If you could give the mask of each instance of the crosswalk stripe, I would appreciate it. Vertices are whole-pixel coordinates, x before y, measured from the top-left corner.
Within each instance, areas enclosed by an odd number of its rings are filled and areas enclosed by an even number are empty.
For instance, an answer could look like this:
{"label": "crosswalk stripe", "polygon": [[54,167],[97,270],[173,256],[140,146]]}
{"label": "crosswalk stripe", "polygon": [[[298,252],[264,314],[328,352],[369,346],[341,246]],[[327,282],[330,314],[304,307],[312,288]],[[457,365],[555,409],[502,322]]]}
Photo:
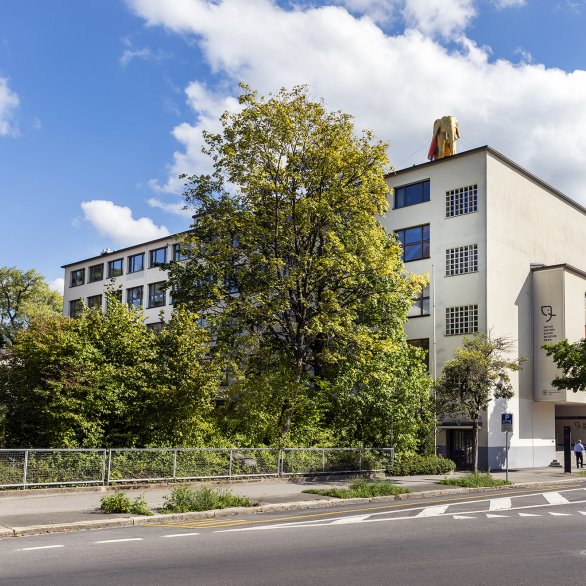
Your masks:
{"label": "crosswalk stripe", "polygon": [[553,516],[571,516],[571,514],[570,513],[566,513],[550,512],[549,514]]}
{"label": "crosswalk stripe", "polygon": [[486,517],[489,518],[508,518],[508,515],[502,515],[490,514],[486,514]]}
{"label": "crosswalk stripe", "polygon": [[542,494],[544,497],[550,504],[555,505],[566,504],[570,502],[558,492],[546,492]]}
{"label": "crosswalk stripe", "polygon": [[579,511],[579,513],[586,516],[586,512],[584,511]]}
{"label": "crosswalk stripe", "polygon": [[429,517],[438,516],[444,513],[447,509],[449,505],[440,505],[428,507],[419,512],[415,517]]}
{"label": "crosswalk stripe", "polygon": [[538,517],[542,515],[537,514],[523,513],[519,513],[519,516],[524,517]]}
{"label": "crosswalk stripe", "polygon": [[455,515],[454,514],[453,519],[474,519],[477,517],[467,516],[459,515]]}
{"label": "crosswalk stripe", "polygon": [[511,509],[512,507],[511,498],[499,498],[497,499],[491,499],[489,509],[491,511]]}
{"label": "crosswalk stripe", "polygon": [[372,515],[368,514],[364,514],[366,515],[358,515],[346,517],[335,520],[332,524],[347,524],[358,523],[363,521]]}

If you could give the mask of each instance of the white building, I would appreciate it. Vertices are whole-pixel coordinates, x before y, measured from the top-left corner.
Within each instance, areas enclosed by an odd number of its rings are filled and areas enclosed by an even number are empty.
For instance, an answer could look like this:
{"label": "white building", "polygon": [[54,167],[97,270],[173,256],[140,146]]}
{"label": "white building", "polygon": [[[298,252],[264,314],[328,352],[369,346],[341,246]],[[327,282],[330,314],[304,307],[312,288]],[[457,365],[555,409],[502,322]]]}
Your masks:
{"label": "white building", "polygon": [[[506,404],[497,400],[483,417],[480,445],[480,466],[500,469],[504,464],[505,434],[500,432],[501,412],[514,413],[514,432],[510,440],[509,461],[510,467],[541,467],[556,459],[556,449],[561,449],[563,425],[571,425],[576,439],[583,428],[586,440],[586,394],[556,391],[551,384],[555,369],[540,345],[566,338],[576,341],[585,335],[586,249],[586,209],[489,147],[484,147],[398,171],[387,177],[393,191],[387,216],[381,221],[390,232],[396,232],[403,245],[407,270],[430,275],[430,285],[414,303],[406,329],[408,340],[429,349],[430,372],[438,376],[444,363],[451,358],[466,334],[491,331],[495,336],[507,336],[514,342],[514,354],[528,358],[521,372],[512,376],[516,396]],[[74,316],[83,303],[103,306],[104,285],[113,277],[124,301],[145,308],[145,322],[153,327],[171,316],[171,298],[159,288],[167,277],[157,264],[179,258],[176,235],[63,266],[65,270],[64,314]],[[471,422],[447,422],[439,428],[438,451],[464,465],[471,461]]]}

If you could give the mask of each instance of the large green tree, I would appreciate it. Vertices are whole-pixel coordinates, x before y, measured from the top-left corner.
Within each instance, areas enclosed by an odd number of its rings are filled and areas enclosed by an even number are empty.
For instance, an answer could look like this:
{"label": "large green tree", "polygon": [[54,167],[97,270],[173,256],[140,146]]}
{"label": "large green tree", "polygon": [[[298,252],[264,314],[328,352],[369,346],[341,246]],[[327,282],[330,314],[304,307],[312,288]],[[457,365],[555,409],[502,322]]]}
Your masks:
{"label": "large green tree", "polygon": [[26,327],[32,317],[41,314],[59,315],[62,311],[63,303],[62,295],[50,289],[43,276],[34,270],[23,271],[15,267],[0,267],[0,348],[11,345],[17,332]]}
{"label": "large green tree", "polygon": [[[192,230],[186,235],[183,248],[187,261],[171,265],[170,278],[175,303],[206,316],[205,326],[214,337],[214,352],[221,356],[226,370],[226,411],[240,413],[243,422],[247,412],[266,425],[256,436],[272,442],[282,441],[303,427],[311,434],[341,420],[335,409],[348,409],[348,403],[340,400],[340,392],[358,393],[367,402],[387,401],[390,386],[397,390],[405,380],[423,396],[427,389],[426,377],[412,374],[418,359],[406,348],[403,328],[412,297],[424,282],[421,277],[406,275],[397,238],[387,233],[378,219],[386,212],[389,189],[383,177],[388,165],[386,146],[367,131],[357,136],[350,115],[327,111],[323,103],[311,100],[304,86],[261,99],[244,85],[238,113],[224,113],[221,133],[204,133],[205,149],[213,164],[213,174],[187,176],[185,199],[196,215]],[[385,355],[395,368],[392,383],[376,376]],[[360,437],[372,439],[368,434],[353,434],[353,441]]]}
{"label": "large green tree", "polygon": [[480,415],[487,410],[491,399],[511,399],[514,395],[509,373],[519,371],[524,358],[510,358],[512,343],[505,337],[493,337],[489,334],[479,333],[469,338],[465,337],[463,341],[463,347],[457,349],[454,358],[446,363],[442,373],[436,382],[437,412],[438,416],[447,415],[466,418],[473,423],[473,471],[478,472],[478,442]]}
{"label": "large green tree", "polygon": [[572,343],[567,340],[563,340],[557,343],[543,346],[548,356],[552,356],[554,361],[562,373],[552,381],[553,386],[559,389],[578,391],[586,391],[586,337],[582,340]]}

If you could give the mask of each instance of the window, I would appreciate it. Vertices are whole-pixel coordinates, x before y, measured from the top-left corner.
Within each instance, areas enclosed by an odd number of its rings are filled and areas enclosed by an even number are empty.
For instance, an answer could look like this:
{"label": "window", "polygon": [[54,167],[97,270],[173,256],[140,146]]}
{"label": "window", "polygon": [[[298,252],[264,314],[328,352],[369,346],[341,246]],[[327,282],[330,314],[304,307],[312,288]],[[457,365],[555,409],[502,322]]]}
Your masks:
{"label": "window", "polygon": [[407,340],[407,344],[416,347],[420,348],[425,351],[425,355],[423,361],[429,371],[429,338],[425,338],[423,339],[417,339]]}
{"label": "window", "polygon": [[167,251],[167,247],[163,247],[150,251],[150,256],[149,267],[152,268],[162,265],[166,263]]}
{"label": "window", "polygon": [[166,282],[162,281],[164,282],[160,282],[149,284],[149,295],[148,308],[158,307],[163,307],[166,303],[166,296],[164,288]]}
{"label": "window", "polygon": [[470,245],[458,247],[446,250],[446,276],[452,276],[475,272],[478,272],[478,247],[475,243],[474,245]]}
{"label": "window", "polygon": [[117,290],[113,290],[112,293],[113,298],[117,300],[118,302],[122,303],[122,298],[123,294],[122,289],[115,289]]}
{"label": "window", "polygon": [[108,261],[108,278],[112,278],[120,276],[123,274],[123,259],[116,259],[118,260]]}
{"label": "window", "polygon": [[430,180],[424,181],[404,186],[394,188],[394,205],[395,209],[409,206],[425,202],[430,201]]}
{"label": "window", "polygon": [[85,281],[85,269],[79,269],[71,272],[71,277],[70,286],[73,287],[83,285]]}
{"label": "window", "polygon": [[408,262],[430,257],[430,224],[424,225],[398,230],[396,234],[403,248],[403,261]]}
{"label": "window", "polygon": [[173,247],[173,260],[176,261],[180,261],[185,260],[187,259],[187,255],[183,253],[182,248],[184,251],[185,247],[184,247],[180,244],[174,244]]}
{"label": "window", "polygon": [[89,267],[89,281],[90,283],[99,281],[103,280],[104,276],[104,263],[92,266]]}
{"label": "window", "polygon": [[101,310],[102,306],[102,295],[100,294],[98,295],[91,296],[87,298],[87,306],[91,309],[96,308]]}
{"label": "window", "polygon": [[159,321],[159,322],[150,323],[146,324],[147,328],[152,331],[156,334],[160,334],[162,332],[164,325],[164,323]]}
{"label": "window", "polygon": [[429,284],[421,289],[420,294],[413,298],[414,305],[409,309],[408,313],[408,317],[417,317],[426,316],[430,315],[430,291]]}
{"label": "window", "polygon": [[478,305],[467,305],[458,307],[446,308],[446,335],[455,335],[468,334],[478,332]]}
{"label": "window", "polygon": [[77,299],[75,300],[71,300],[69,303],[69,315],[71,318],[75,318],[79,316],[83,309],[83,303],[81,299]]}
{"label": "window", "polygon": [[127,302],[128,306],[132,308],[137,309],[142,306],[143,294],[143,286],[138,286],[140,287],[135,287],[127,289]]}
{"label": "window", "polygon": [[144,252],[139,254],[133,255],[128,257],[128,273],[132,273],[142,271],[144,268]]}
{"label": "window", "polygon": [[446,192],[446,217],[454,217],[478,211],[478,189],[476,184],[471,186],[459,188]]}

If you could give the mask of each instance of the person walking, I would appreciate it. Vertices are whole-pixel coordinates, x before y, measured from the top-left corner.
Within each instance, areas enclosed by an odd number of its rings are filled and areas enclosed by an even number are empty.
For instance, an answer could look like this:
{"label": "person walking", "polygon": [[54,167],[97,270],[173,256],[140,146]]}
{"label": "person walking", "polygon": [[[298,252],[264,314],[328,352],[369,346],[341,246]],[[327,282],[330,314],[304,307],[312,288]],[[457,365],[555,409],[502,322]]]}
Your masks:
{"label": "person walking", "polygon": [[580,439],[578,439],[574,446],[574,451],[576,458],[576,467],[579,468],[583,468],[583,453],[585,448]]}

